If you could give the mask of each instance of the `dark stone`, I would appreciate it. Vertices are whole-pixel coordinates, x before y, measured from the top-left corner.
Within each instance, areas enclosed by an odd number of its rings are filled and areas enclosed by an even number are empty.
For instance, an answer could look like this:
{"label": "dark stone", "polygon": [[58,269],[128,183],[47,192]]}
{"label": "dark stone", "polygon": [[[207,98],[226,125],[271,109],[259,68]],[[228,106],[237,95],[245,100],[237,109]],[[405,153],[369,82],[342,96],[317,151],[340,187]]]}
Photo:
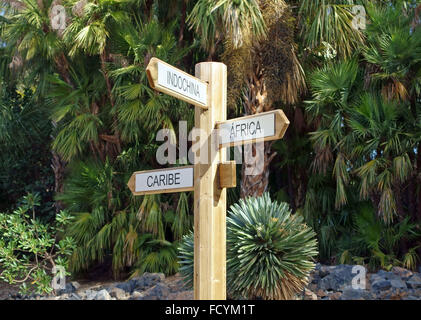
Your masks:
{"label": "dark stone", "polygon": [[325,271],[329,273],[319,281],[319,285],[320,289],[325,290],[329,290],[338,291],[342,289],[343,287],[351,285],[353,279],[356,275],[356,273],[351,273],[354,266],[350,265],[339,265],[335,267],[331,267]]}
{"label": "dark stone", "polygon": [[413,276],[409,278],[409,279],[406,283],[409,288],[416,289],[420,289],[421,287],[421,277],[417,275],[413,275]]}
{"label": "dark stone", "polygon": [[348,287],[345,288],[342,295],[340,299],[343,300],[366,300],[371,298],[370,294],[367,290],[357,289],[353,289],[353,288],[348,286]]}
{"label": "dark stone", "polygon": [[119,300],[122,300],[126,298],[126,291],[123,290],[119,288],[115,287],[108,290],[108,291],[111,297],[113,297]]}
{"label": "dark stone", "polygon": [[134,283],[134,285],[133,290],[142,291],[146,290],[151,287],[164,280],[165,276],[161,273],[145,273],[140,277],[134,278],[130,281]]}
{"label": "dark stone", "polygon": [[309,283],[316,284],[320,281],[320,276],[318,274],[312,273],[314,274],[310,274],[309,279]]}
{"label": "dark stone", "polygon": [[156,296],[148,295],[149,296],[145,296],[134,299],[136,300],[162,300],[160,299]]}
{"label": "dark stone", "polygon": [[74,293],[72,293],[68,298],[68,300],[82,300],[82,299],[78,294]]}
{"label": "dark stone", "polygon": [[335,271],[336,266],[321,266],[319,270],[318,271],[320,277],[323,278],[327,276],[333,272],[334,271]]}
{"label": "dark stone", "polygon": [[97,300],[111,300],[111,296],[109,294],[107,290],[103,289],[101,290],[97,293],[97,294],[95,298]]}
{"label": "dark stone", "polygon": [[385,281],[386,279],[376,274],[372,274],[370,277],[370,283],[372,283],[380,281]]}
{"label": "dark stone", "polygon": [[94,290],[88,289],[84,292],[85,296],[85,299],[88,300],[95,300],[97,296],[98,292]]}
{"label": "dark stone", "polygon": [[381,270],[376,274],[381,278],[383,278],[387,280],[401,280],[401,277],[399,275],[392,272],[387,272],[383,270]]}
{"label": "dark stone", "polygon": [[158,283],[153,287],[149,289],[145,292],[144,293],[143,297],[139,297],[138,300],[164,300],[168,297],[170,293],[170,289],[169,288],[166,284],[162,283]]}
{"label": "dark stone", "polygon": [[70,283],[66,283],[66,284],[64,289],[60,289],[57,291],[57,295],[70,294],[75,292],[76,290],[76,288]]}
{"label": "dark stone", "polygon": [[394,266],[391,271],[395,274],[401,277],[402,278],[408,278],[412,276],[414,274],[411,271],[401,267]]}
{"label": "dark stone", "polygon": [[391,282],[388,280],[380,280],[373,282],[372,287],[375,290],[383,291],[391,288]]}
{"label": "dark stone", "polygon": [[125,291],[126,292],[130,294],[134,291],[136,283],[132,280],[130,281],[119,283],[113,287],[115,287]]}
{"label": "dark stone", "polygon": [[404,281],[400,280],[390,280],[391,286],[393,288],[401,288],[406,289],[407,287],[407,286]]}

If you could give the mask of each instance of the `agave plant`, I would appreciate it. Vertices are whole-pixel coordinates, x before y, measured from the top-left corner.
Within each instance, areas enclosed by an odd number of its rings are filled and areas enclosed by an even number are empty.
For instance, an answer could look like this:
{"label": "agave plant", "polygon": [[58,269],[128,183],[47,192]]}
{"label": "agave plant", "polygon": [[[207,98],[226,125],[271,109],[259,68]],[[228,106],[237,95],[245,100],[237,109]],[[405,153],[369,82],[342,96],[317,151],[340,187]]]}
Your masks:
{"label": "agave plant", "polygon": [[[317,254],[317,242],[313,230],[304,224],[302,216],[292,215],[287,203],[272,202],[267,192],[261,197],[251,197],[241,200],[230,208],[229,216],[227,218],[227,285],[228,295],[234,298],[263,299],[293,299],[295,294],[302,290],[307,283],[309,273],[315,266],[312,260]],[[181,266],[179,270],[188,286],[192,286],[194,241],[193,232],[184,237],[179,249],[179,262]]]}
{"label": "agave plant", "polygon": [[309,272],[315,267],[312,258],[317,255],[317,242],[315,238],[315,234],[311,228],[304,224],[302,216],[292,215],[287,203],[272,202],[267,192],[262,197],[242,199],[230,208],[230,213],[227,219],[227,242],[229,249],[227,253],[227,271],[229,279],[229,290],[233,295],[251,298],[276,299],[292,299],[296,293],[302,290],[307,283]]}
{"label": "agave plant", "polygon": [[189,232],[191,233],[185,235],[179,245],[178,250],[178,254],[179,272],[183,279],[185,287],[189,288],[193,288],[193,283],[194,261],[194,236],[193,232]]}

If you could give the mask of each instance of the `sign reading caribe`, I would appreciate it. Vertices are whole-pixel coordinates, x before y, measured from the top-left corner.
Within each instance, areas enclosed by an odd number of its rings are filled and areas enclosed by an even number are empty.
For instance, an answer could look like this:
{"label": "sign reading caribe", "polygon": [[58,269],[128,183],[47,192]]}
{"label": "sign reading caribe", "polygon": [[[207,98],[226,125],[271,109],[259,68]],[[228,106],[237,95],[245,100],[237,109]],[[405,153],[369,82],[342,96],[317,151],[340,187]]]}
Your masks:
{"label": "sign reading caribe", "polygon": [[186,166],[184,167],[179,167],[164,169],[152,170],[135,172],[130,179],[128,184],[134,195],[141,195],[159,193],[193,191],[193,166]]}
{"label": "sign reading caribe", "polygon": [[150,86],[157,91],[168,94],[195,106],[195,128],[198,132],[197,139],[193,141],[194,165],[136,172],[130,178],[128,186],[134,195],[145,195],[159,193],[194,191],[194,231],[195,235],[194,248],[194,299],[226,299],[226,188],[236,187],[236,161],[226,161],[226,147],[273,140],[282,138],[289,124],[288,120],[282,110],[276,110],[226,121],[227,69],[224,64],[215,61],[196,64],[196,78],[156,58],[151,58],[146,70]]}

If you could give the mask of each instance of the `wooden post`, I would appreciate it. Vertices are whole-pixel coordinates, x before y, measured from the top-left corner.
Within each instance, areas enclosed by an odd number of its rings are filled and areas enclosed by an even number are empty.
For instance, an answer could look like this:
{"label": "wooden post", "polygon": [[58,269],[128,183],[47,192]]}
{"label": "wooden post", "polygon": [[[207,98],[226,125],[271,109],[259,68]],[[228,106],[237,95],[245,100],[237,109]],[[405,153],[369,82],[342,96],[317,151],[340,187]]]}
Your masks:
{"label": "wooden post", "polygon": [[[218,163],[226,162],[226,148],[219,148],[217,135],[215,133],[216,122],[226,120],[227,67],[222,63],[210,62],[196,64],[195,76],[208,83],[208,110],[195,106],[195,127],[201,130],[199,154],[195,153],[194,176],[194,299],[199,300],[226,300],[226,190],[220,187],[218,168]],[[200,151],[207,147],[208,161],[198,163],[200,156]]]}

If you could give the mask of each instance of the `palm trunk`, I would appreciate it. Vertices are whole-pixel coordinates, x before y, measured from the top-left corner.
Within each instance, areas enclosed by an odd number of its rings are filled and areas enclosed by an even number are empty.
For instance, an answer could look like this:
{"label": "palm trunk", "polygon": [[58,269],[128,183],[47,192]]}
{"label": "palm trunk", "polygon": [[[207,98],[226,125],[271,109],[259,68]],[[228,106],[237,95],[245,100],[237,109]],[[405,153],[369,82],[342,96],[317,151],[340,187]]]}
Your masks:
{"label": "palm trunk", "polygon": [[[267,29],[266,38],[252,37],[244,42],[242,50],[248,50],[247,54],[240,52],[235,53],[235,48],[227,49],[225,55],[228,60],[232,59],[233,68],[238,68],[238,62],[235,58],[238,53],[243,59],[241,75],[246,75],[246,92],[243,98],[246,114],[251,115],[273,110],[272,102],[281,101],[285,105],[292,105],[298,103],[300,94],[305,90],[304,74],[295,53],[296,49],[293,36],[294,30],[292,24],[293,18],[290,13],[288,6],[284,1],[279,2],[267,1],[258,1]],[[271,143],[265,143],[263,152],[254,157],[253,163],[244,163],[242,171],[241,192],[241,197],[260,195],[267,191],[269,180],[269,166],[275,155],[271,150]],[[254,176],[246,174],[259,166],[264,170]]]}
{"label": "palm trunk", "polygon": [[276,154],[271,152],[271,142],[265,142],[263,152],[256,151],[256,145],[252,145],[249,151],[253,153],[252,162],[244,162],[242,166],[241,193],[240,192],[241,199],[250,196],[256,197],[260,196],[267,190],[269,182],[269,166]]}
{"label": "palm trunk", "polygon": [[[244,160],[242,166],[241,189],[240,195],[242,199],[249,196],[260,196],[267,191],[269,182],[269,166],[276,154],[271,151],[272,142],[266,142],[262,145],[253,143],[251,146],[244,146]],[[270,110],[271,108],[271,104],[267,97],[267,92],[261,65],[261,63],[256,63],[253,74],[249,78],[247,82],[247,90],[243,97],[246,114],[251,115]]]}
{"label": "palm trunk", "polygon": [[[106,145],[104,151],[106,155],[113,159],[120,154],[122,150],[121,147],[121,143],[120,134],[117,128],[116,128],[112,137],[112,139],[103,139]],[[102,71],[106,84],[107,91],[107,95],[113,109],[115,105],[114,98],[112,92],[112,85],[107,68],[107,64],[110,59],[105,49],[100,55],[101,67]],[[113,117],[115,123],[119,122],[115,114]],[[105,136],[107,135],[102,135]]]}
{"label": "palm trunk", "polygon": [[180,47],[183,47],[184,33],[186,22],[187,3],[186,0],[184,0],[182,4],[182,12],[181,16],[180,25],[179,36],[178,43]]}
{"label": "palm trunk", "polygon": [[[417,158],[416,162],[417,164],[416,166],[417,170],[416,175],[417,177],[416,184],[418,187],[421,183],[421,152],[418,152],[417,154]],[[416,202],[417,208],[416,210],[417,214],[417,218],[418,222],[421,222],[421,188],[416,188],[418,195],[416,198],[417,198],[417,204]],[[421,147],[421,143],[419,143],[418,145],[418,149],[419,151]]]}
{"label": "palm trunk", "polygon": [[[64,184],[63,185],[65,174],[65,173],[67,162],[64,161],[59,154],[53,150],[51,151],[52,155],[51,167],[54,173],[55,182],[55,186],[54,191],[57,194],[62,193]],[[64,209],[64,204],[60,201],[55,201],[54,205],[56,209],[56,212],[58,212],[63,209]]]}

